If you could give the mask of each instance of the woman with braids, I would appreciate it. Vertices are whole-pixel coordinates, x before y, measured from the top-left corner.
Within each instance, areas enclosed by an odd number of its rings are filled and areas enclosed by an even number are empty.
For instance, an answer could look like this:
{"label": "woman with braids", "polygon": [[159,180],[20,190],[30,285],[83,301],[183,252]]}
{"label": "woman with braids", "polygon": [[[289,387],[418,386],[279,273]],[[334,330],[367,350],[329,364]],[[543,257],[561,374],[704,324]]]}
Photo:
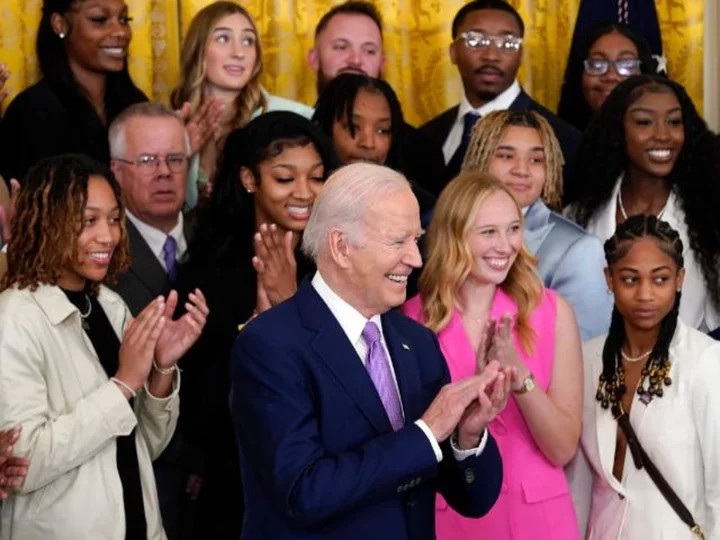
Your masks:
{"label": "woman with braids", "polygon": [[198,183],[210,191],[225,140],[232,130],[244,127],[255,117],[265,112],[277,110],[293,111],[309,118],[312,114],[312,108],[296,102],[269,94],[260,84],[263,64],[262,51],[256,24],[249,12],[237,2],[220,0],[211,3],[197,13],[192,20],[182,47],[180,81],[171,98],[173,106],[178,109],[185,107],[188,114],[209,113],[209,121],[213,123],[213,134],[199,149],[199,170],[197,160],[192,163],[191,176],[195,183],[189,187],[190,206],[194,205]]}
{"label": "woman with braids", "polygon": [[178,418],[180,375],[175,363],[199,337],[208,312],[202,293],[197,289],[185,305],[188,313],[177,320],[171,320],[178,294],[157,298],[134,320],[120,297],[102,285],[129,266],[128,244],[119,186],[108,168],[87,158],[71,155],[45,159],[29,171],[19,196],[8,253],[8,270],[0,297],[0,431],[15,426],[22,428],[14,445],[15,455],[29,460],[26,479],[13,489],[12,503],[2,506],[2,538],[164,540],[151,461],[162,452],[172,435]]}
{"label": "woman with braids", "polygon": [[189,259],[179,272],[180,288],[184,290],[199,287],[205,292],[212,312],[205,333],[181,363],[186,377],[181,393],[185,412],[181,417],[181,430],[193,451],[191,466],[196,478],[202,478],[195,521],[198,525],[192,538],[238,539],[243,515],[243,497],[235,432],[228,407],[231,350],[240,327],[253,315],[292,296],[302,278],[315,272],[314,264],[300,253],[300,242],[317,196],[323,188],[327,176],[336,166],[331,144],[321,131],[307,119],[292,112],[273,111],[254,118],[246,128],[234,131],[226,141],[211,199],[201,212],[195,236],[189,247]]}
{"label": "woman with braids", "polygon": [[[585,396],[582,436],[583,453],[592,470],[584,482],[582,473],[574,475],[573,490],[578,502],[580,516],[588,502],[590,515],[586,537],[599,540],[672,539],[697,539],[675,509],[683,506],[708,539],[720,538],[720,395],[716,388],[720,375],[720,344],[683,323],[679,317],[685,272],[682,240],[677,232],[654,216],[636,215],[619,225],[615,233],[604,245],[607,259],[606,280],[615,302],[609,334],[585,343],[583,352],[585,369]],[[682,504],[670,503],[651,476],[653,464]]]}
{"label": "woman with braids", "polygon": [[524,242],[527,249],[538,261],[538,270],[546,287],[554,290],[569,302],[573,308],[583,341],[606,333],[609,326],[612,301],[607,294],[602,272],[605,265],[601,241],[553,210],[560,207],[562,192],[562,170],[564,159],[559,143],[549,123],[540,115],[531,111],[506,111],[492,112],[476,123],[462,166],[462,170],[477,170],[491,174],[505,184],[524,212]]}
{"label": "woman with braids", "polygon": [[148,100],[143,92],[136,87],[128,74],[127,55],[132,35],[128,7],[124,0],[44,0],[37,38],[37,55],[42,79],[19,94],[10,104],[0,125],[0,146],[3,150],[0,161],[0,173],[8,182],[15,177],[21,182],[28,169],[43,158],[65,153],[82,153],[109,165],[108,127],[119,113],[129,105]]}
{"label": "woman with braids", "polygon": [[575,178],[576,202],[569,210],[569,216],[581,226],[604,241],[612,235],[619,224],[636,214],[654,215],[670,224],[679,234],[684,246],[685,276],[680,316],[688,326],[705,331],[720,327],[720,179],[720,150],[713,134],[699,115],[683,87],[674,82],[657,76],[640,75],[629,78],[612,92],[586,132],[578,156],[578,163],[583,163],[583,171]]}
{"label": "woman with braids", "polygon": [[650,47],[644,37],[629,26],[619,22],[607,22],[601,21],[589,28],[582,39],[571,50],[564,78],[558,112],[558,116],[583,131],[609,95],[618,84],[632,75],[657,73],[657,61],[653,59]]}
{"label": "woman with braids", "polygon": [[523,221],[521,209],[508,188],[485,173],[465,171],[448,184],[438,200],[427,238],[427,260],[420,278],[420,294],[410,299],[403,307],[405,314],[425,325],[436,333],[453,382],[472,376],[492,359],[514,369],[518,375],[511,381],[514,394],[501,414],[488,427],[498,445],[503,461],[503,484],[500,496],[492,510],[482,519],[467,519],[452,510],[441,497],[436,507],[436,530],[438,540],[452,540],[466,538],[570,540],[579,538],[574,508],[563,468],[575,455],[579,440],[582,399],[582,371],[580,341],[572,309],[561,296],[543,286],[532,257],[523,246]]}

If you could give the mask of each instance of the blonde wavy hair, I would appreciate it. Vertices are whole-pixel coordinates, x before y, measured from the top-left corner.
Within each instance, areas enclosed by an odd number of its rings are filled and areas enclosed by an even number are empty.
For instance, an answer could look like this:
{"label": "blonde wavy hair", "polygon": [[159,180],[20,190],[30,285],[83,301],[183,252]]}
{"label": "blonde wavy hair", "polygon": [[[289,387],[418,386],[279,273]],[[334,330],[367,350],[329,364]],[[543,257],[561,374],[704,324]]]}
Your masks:
{"label": "blonde wavy hair", "polygon": [[[419,287],[427,327],[437,333],[449,324],[462,285],[471,273],[474,261],[467,239],[482,204],[492,193],[499,191],[506,193],[516,205],[518,214],[522,222],[522,213],[510,191],[497,179],[481,171],[465,171],[449,183],[442,192],[437,202],[427,236],[427,261],[419,280]],[[529,323],[529,317],[539,304],[544,293],[543,283],[536,269],[536,260],[523,245],[506,278],[500,287],[515,303],[518,309],[517,329],[522,349],[529,354],[533,351],[534,332]]]}
{"label": "blonde wavy hair", "polygon": [[262,52],[256,22],[245,8],[234,2],[221,0],[213,3],[200,10],[192,20],[182,47],[180,83],[171,95],[171,101],[174,108],[179,110],[185,102],[190,102],[192,112],[197,110],[205,96],[206,76],[206,68],[205,57],[208,40],[214,27],[220,19],[229,15],[239,14],[247,18],[255,31],[257,37],[255,46],[257,59],[253,72],[247,84],[239,93],[235,101],[235,114],[230,122],[230,131],[247,125],[256,109],[266,107],[267,103],[261,89],[260,78],[262,71]]}
{"label": "blonde wavy hair", "polygon": [[485,116],[476,123],[471,136],[462,166],[463,171],[479,170],[485,172],[489,172],[490,166],[499,145],[508,128],[514,126],[535,129],[539,134],[545,154],[545,182],[541,196],[545,203],[554,210],[560,210],[562,206],[563,183],[562,170],[564,163],[564,158],[559,142],[547,120],[537,113],[532,111],[514,111],[504,110],[493,112]]}

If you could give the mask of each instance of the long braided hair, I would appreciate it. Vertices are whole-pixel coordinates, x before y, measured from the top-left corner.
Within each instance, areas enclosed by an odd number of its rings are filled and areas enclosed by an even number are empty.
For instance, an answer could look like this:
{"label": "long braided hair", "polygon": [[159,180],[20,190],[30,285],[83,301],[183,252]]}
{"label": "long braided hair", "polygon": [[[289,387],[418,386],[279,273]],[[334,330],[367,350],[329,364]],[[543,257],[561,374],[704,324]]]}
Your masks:
{"label": "long braided hair", "polygon": [[[636,215],[629,218],[617,227],[614,235],[605,242],[604,249],[608,268],[626,256],[635,241],[645,237],[653,238],[661,250],[673,259],[679,270],[683,268],[683,245],[679,235],[667,222],[658,219],[653,215]],[[597,399],[602,402],[603,407],[620,400],[625,391],[624,385],[615,387],[616,395],[602,396],[602,390],[616,378],[621,359],[621,348],[625,339],[624,320],[618,309],[614,306],[609,332],[602,351],[603,369],[600,379]],[[648,358],[648,365],[654,363],[660,371],[669,368],[669,348],[677,327],[681,293],[677,291],[672,310],[661,320],[658,338]],[[662,383],[670,384],[669,378],[660,382],[659,390],[655,389],[650,393],[662,397]]]}

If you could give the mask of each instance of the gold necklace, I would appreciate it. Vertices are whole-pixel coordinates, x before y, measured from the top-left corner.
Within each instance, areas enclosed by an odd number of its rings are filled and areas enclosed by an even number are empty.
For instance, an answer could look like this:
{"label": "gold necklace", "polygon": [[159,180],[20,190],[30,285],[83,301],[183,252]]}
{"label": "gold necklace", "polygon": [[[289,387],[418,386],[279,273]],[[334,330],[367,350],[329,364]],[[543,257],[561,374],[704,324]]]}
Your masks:
{"label": "gold necklace", "polygon": [[639,362],[640,361],[646,358],[651,354],[652,350],[653,349],[651,349],[644,353],[636,357],[631,357],[628,355],[621,349],[620,351],[622,358],[628,362],[633,363]]}

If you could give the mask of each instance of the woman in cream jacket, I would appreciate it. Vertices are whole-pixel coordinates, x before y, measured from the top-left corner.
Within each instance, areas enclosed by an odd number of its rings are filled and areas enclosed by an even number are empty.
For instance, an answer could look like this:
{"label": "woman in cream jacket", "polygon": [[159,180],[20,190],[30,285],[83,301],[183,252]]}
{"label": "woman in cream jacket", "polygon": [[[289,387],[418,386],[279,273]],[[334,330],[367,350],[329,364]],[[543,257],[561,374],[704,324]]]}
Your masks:
{"label": "woman in cream jacket", "polygon": [[31,460],[26,479],[2,508],[0,539],[164,539],[151,461],[162,452],[174,432],[179,410],[178,390],[181,379],[175,363],[200,334],[208,311],[200,292],[190,296],[186,316],[172,321],[177,295],[157,299],[133,320],[121,298],[101,284],[128,265],[127,237],[117,181],[106,167],[83,157],[63,156],[43,161],[29,172],[18,200],[8,252],[8,271],[0,298],[0,430],[20,424],[22,431],[14,449],[17,455]]}

